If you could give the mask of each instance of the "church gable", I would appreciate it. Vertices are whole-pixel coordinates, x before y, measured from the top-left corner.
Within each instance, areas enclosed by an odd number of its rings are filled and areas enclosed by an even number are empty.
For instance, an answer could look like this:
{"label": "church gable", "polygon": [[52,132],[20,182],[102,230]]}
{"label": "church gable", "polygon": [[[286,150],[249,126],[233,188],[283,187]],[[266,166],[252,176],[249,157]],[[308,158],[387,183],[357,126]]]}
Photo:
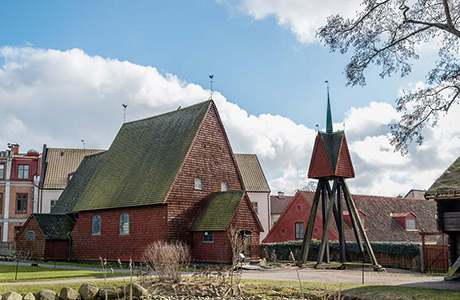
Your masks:
{"label": "church gable", "polygon": [[224,184],[229,191],[243,190],[242,184],[228,139],[224,128],[221,122],[216,106],[213,102],[209,108],[184,160],[166,200],[166,203],[178,202],[198,202],[208,195],[213,192],[220,192]]}

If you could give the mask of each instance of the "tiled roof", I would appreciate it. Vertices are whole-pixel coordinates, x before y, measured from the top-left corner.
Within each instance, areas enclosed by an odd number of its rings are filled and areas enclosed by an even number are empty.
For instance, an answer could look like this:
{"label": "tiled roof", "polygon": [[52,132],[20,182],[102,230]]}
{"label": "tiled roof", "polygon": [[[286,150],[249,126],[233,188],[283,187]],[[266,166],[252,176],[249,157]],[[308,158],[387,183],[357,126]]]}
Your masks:
{"label": "tiled roof", "polygon": [[72,218],[65,214],[57,214],[50,213],[46,214],[34,214],[30,215],[35,219],[43,234],[46,240],[68,240],[68,234],[74,227],[76,223]]}
{"label": "tiled roof", "polygon": [[[370,241],[395,242],[420,242],[421,240],[418,231],[433,232],[437,232],[436,216],[437,208],[435,201],[428,201],[424,199],[413,199],[363,195],[352,195],[354,201],[357,209],[362,211],[366,216],[366,233]],[[392,214],[406,213],[411,212],[417,216],[417,231],[406,231],[392,216]],[[347,240],[355,240],[354,234],[352,229],[345,221],[345,235]],[[313,200],[314,192],[309,192],[301,191],[305,198],[311,203]],[[436,241],[436,236],[428,238]],[[336,230],[335,226],[332,227]]]}
{"label": "tiled roof", "polygon": [[65,189],[68,183],[68,178],[69,174],[75,172],[78,167],[85,156],[99,153],[105,150],[87,149],[79,149],[57,148],[47,148],[46,164],[47,163],[43,189]]}
{"label": "tiled roof", "polygon": [[429,199],[446,199],[453,198],[460,199],[460,157],[458,157],[454,163],[448,167],[448,168],[433,184],[426,193],[425,196]]}
{"label": "tiled roof", "polygon": [[163,203],[203,120],[213,101],[207,101],[174,111],[149,118],[123,124],[106,155],[86,187],[74,209],[80,211],[159,204]]}
{"label": "tiled roof", "polygon": [[61,195],[55,205],[52,211],[54,213],[69,213],[74,211],[74,207],[78,201],[85,188],[95,172],[97,168],[105,157],[106,152],[102,152],[102,153],[86,156],[83,160],[75,173],[66,188]]}
{"label": "tiled roof", "polygon": [[280,198],[277,196],[271,195],[270,197],[271,213],[274,214],[281,214],[284,210],[289,204],[293,198],[293,196],[284,196],[284,198]]}
{"label": "tiled roof", "polygon": [[245,189],[248,192],[270,192],[270,189],[256,154],[235,154],[235,159],[241,174]]}
{"label": "tiled roof", "polygon": [[229,192],[217,192],[210,195],[204,207],[192,225],[189,231],[222,231],[226,230],[232,219],[244,194],[244,191],[231,191]]}
{"label": "tiled roof", "polygon": [[408,212],[401,212],[397,213],[391,213],[390,216],[393,217],[406,217],[413,214],[414,213]]}

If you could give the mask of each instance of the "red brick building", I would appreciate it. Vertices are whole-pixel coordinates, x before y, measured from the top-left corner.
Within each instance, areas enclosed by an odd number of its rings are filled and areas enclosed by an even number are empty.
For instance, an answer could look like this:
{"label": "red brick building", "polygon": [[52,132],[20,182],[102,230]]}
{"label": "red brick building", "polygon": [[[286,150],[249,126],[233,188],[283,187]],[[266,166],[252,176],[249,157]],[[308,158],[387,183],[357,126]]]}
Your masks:
{"label": "red brick building", "polygon": [[[111,260],[132,258],[139,261],[147,245],[157,240],[184,241],[190,245],[195,261],[216,261],[229,262],[230,243],[224,241],[230,227],[235,226],[250,242],[250,258],[259,259],[259,235],[262,230],[256,214],[249,203],[232,150],[216,107],[212,100],[201,103],[150,118],[124,124],[107,152],[86,157],[78,169],[54,207],[53,213],[65,213],[74,215],[78,222],[72,232],[72,257],[79,260],[97,260],[100,256]],[[212,222],[196,223],[214,217],[205,212],[215,211],[217,206],[220,227],[214,226]],[[231,201],[232,205],[227,205],[226,200]]]}
{"label": "red brick building", "polygon": [[38,151],[34,150],[30,150],[26,153],[20,153],[20,148],[18,144],[9,145],[10,149],[5,151],[0,151],[0,241],[5,242],[13,242],[15,237],[30,214],[38,211],[38,187],[41,161],[41,157]]}
{"label": "red brick building", "polygon": [[[433,201],[428,201],[422,198],[404,198],[362,195],[353,195],[353,199],[355,203],[361,221],[364,225],[364,229],[370,241],[381,242],[421,242],[419,231],[432,232],[437,232],[436,219],[436,203]],[[298,191],[263,241],[263,243],[267,243],[282,242],[291,240],[302,239],[307,222],[314,196],[314,192]],[[345,209],[344,214],[344,229],[346,240],[351,241],[355,241],[349,214]],[[322,215],[321,207],[319,207],[316,218],[313,233],[313,238],[320,240],[322,235],[321,227],[322,221],[321,217]],[[329,240],[338,240],[337,228],[334,223],[329,231]],[[429,242],[437,242],[437,236],[427,237]],[[298,230],[296,238],[296,227]]]}

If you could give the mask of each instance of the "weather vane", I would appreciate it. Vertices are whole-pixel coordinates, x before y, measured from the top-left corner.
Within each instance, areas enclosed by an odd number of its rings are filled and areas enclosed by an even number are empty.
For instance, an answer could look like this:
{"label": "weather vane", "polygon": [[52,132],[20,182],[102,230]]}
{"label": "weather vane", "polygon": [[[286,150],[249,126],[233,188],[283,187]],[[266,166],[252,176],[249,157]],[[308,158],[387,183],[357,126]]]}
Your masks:
{"label": "weather vane", "polygon": [[213,79],[214,75],[212,74],[210,75],[209,75],[211,87],[210,91],[210,95],[209,100],[212,100],[213,92],[214,94],[213,87]]}
{"label": "weather vane", "polygon": [[123,123],[127,122],[126,121],[126,114],[127,106],[129,105],[125,104],[122,104],[122,105],[124,112],[123,119]]}
{"label": "weather vane", "polygon": [[85,141],[83,138],[81,141],[83,145],[83,149],[87,149],[85,147]]}

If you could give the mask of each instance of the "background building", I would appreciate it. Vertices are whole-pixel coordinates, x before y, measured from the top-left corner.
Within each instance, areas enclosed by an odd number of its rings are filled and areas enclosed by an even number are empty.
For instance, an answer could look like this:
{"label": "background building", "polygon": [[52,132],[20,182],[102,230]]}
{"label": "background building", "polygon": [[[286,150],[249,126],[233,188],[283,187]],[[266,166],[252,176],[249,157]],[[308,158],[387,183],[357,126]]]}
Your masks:
{"label": "background building", "polygon": [[39,213],[49,213],[66,187],[74,172],[75,172],[85,156],[99,153],[105,150],[85,149],[55,148],[48,148],[46,143],[43,148],[43,163],[41,173]]}
{"label": "background building", "polygon": [[234,154],[236,162],[242,177],[244,188],[247,193],[255,211],[256,212],[263,227],[264,231],[260,233],[260,240],[263,240],[268,233],[271,227],[270,193],[270,189],[256,154]]}
{"label": "background building", "polygon": [[25,153],[19,153],[20,147],[18,144],[9,145],[10,150],[0,151],[0,238],[2,242],[13,242],[15,238],[15,234],[19,231],[30,214],[38,211],[39,183],[40,173],[41,157],[38,151],[32,149]]}

